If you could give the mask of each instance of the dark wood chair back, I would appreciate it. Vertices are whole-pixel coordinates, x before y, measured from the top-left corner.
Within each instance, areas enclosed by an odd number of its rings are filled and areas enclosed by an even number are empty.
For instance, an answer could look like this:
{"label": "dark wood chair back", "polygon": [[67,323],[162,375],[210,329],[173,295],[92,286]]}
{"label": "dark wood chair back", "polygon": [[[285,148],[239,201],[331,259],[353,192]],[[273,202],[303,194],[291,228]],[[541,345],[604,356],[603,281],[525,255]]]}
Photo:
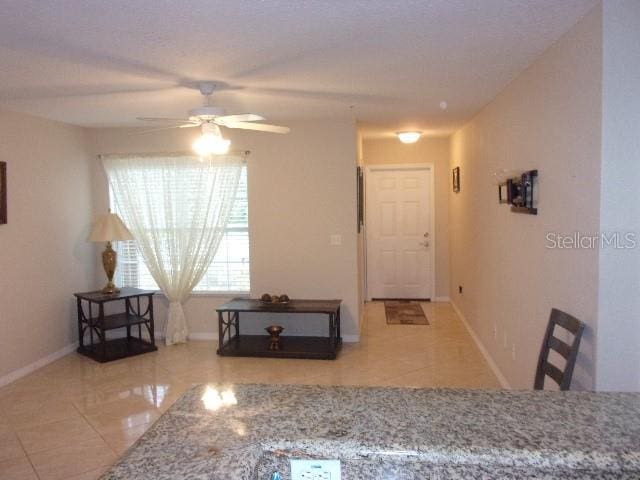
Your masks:
{"label": "dark wood chair back", "polygon": [[[544,385],[545,377],[548,376],[558,384],[561,390],[569,390],[581,338],[584,328],[584,324],[573,316],[554,308],[551,313],[543,341],[536,372],[534,386],[535,391],[544,389]],[[573,334],[573,340],[571,346],[554,336],[555,326],[560,326]],[[549,362],[549,356],[552,349],[565,359],[566,362],[563,370]]]}

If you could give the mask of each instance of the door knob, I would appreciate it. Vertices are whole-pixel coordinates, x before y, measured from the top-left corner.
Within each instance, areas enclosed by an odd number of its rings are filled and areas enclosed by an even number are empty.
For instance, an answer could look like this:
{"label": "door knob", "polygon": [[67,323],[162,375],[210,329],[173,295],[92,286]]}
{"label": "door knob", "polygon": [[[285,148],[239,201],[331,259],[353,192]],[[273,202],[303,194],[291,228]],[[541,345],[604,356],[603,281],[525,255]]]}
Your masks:
{"label": "door knob", "polygon": [[425,238],[428,238],[429,237],[429,233],[427,231],[424,235]]}

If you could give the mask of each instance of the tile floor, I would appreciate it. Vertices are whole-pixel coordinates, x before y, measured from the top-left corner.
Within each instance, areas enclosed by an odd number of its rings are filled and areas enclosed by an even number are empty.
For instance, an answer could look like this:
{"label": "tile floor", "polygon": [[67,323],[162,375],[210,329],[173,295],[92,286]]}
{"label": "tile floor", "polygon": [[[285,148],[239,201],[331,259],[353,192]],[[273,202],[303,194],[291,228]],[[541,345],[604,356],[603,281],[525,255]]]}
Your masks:
{"label": "tile floor", "polygon": [[188,344],[161,348],[157,352],[101,365],[77,354],[69,355],[5,387],[0,390],[0,480],[38,479],[43,480],[66,480],[95,479],[147,430],[150,425],[191,385],[207,382],[306,383],[310,384],[433,387],[499,388],[499,384],[450,305],[446,303],[424,303],[423,307],[431,326],[386,325],[383,303],[367,303],[361,343],[346,344],[337,361],[230,358],[221,358],[216,355],[214,342],[192,342]]}

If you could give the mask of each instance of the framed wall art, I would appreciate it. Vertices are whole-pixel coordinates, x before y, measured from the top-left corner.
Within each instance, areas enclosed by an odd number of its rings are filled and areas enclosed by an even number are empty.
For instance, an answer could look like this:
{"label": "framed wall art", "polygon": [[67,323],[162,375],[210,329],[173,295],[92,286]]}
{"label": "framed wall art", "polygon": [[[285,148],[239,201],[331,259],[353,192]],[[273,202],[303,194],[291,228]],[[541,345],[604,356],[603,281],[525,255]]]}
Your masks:
{"label": "framed wall art", "polygon": [[453,192],[457,193],[460,192],[460,167],[455,167],[452,171],[452,182]]}
{"label": "framed wall art", "polygon": [[7,224],[7,181],[6,166],[6,162],[0,162],[0,224]]}
{"label": "framed wall art", "polygon": [[359,165],[357,168],[357,232],[360,233],[362,228],[364,224],[364,177],[362,168]]}
{"label": "framed wall art", "polygon": [[511,205],[512,212],[536,215],[538,213],[536,196],[533,192],[537,193],[537,184],[538,170],[531,170],[523,173],[519,176],[507,179],[505,182],[498,185],[498,195],[499,203]]}

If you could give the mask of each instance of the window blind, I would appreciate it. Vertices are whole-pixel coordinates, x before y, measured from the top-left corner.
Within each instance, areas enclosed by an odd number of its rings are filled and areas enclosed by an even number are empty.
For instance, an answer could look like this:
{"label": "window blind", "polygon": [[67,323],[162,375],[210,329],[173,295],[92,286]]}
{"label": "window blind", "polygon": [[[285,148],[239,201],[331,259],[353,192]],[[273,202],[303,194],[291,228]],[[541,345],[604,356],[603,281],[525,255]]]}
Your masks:
{"label": "window blind", "polygon": [[[231,216],[217,252],[207,271],[193,291],[200,292],[239,292],[248,292],[250,288],[250,278],[248,214],[247,174],[245,165],[242,170],[239,184]],[[159,289],[146,266],[135,241],[123,241],[115,243],[114,248],[118,253],[118,265],[115,276],[117,285],[154,290]],[[111,194],[111,207],[113,211],[119,214],[117,207]]]}

